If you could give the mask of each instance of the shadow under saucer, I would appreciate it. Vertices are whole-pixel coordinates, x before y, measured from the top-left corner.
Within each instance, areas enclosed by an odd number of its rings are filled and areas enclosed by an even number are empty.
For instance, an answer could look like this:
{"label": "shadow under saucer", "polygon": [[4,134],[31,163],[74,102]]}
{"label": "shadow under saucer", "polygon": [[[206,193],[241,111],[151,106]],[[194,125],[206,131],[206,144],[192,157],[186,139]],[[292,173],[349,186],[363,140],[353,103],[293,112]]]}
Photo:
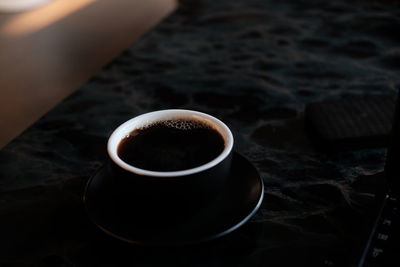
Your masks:
{"label": "shadow under saucer", "polygon": [[155,207],[154,203],[148,204],[146,200],[129,201],[121,197],[113,182],[113,175],[106,164],[88,182],[84,196],[84,201],[88,215],[97,226],[107,234],[124,241],[141,245],[161,246],[182,245],[198,243],[222,237],[240,227],[255,214],[262,202],[264,190],[262,180],[254,166],[246,159],[238,153],[234,153],[230,175],[225,189],[215,200],[201,208],[189,208],[181,211],[179,216],[173,216],[174,212],[173,207],[166,205],[161,201]]}

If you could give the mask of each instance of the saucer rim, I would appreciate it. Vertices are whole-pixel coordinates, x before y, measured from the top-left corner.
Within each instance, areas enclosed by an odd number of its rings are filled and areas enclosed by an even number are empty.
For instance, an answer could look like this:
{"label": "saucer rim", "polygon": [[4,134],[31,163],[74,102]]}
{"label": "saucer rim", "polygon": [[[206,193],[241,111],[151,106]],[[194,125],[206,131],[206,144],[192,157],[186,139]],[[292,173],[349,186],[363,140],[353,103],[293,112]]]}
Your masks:
{"label": "saucer rim", "polygon": [[175,242],[166,240],[162,242],[150,242],[134,240],[128,238],[114,233],[101,225],[94,220],[88,208],[87,201],[87,196],[90,184],[94,179],[98,173],[104,168],[107,162],[94,173],[88,180],[86,184],[83,197],[83,201],[85,208],[87,214],[91,221],[101,230],[106,234],[112,237],[125,242],[132,244],[143,246],[180,246],[185,245],[198,244],[217,239],[226,235],[234,231],[239,228],[247,222],[256,214],[260,207],[263,201],[264,197],[264,184],[263,180],[256,167],[247,158],[236,151],[232,151],[233,156],[245,161],[255,170],[257,174],[257,178],[260,190],[257,203],[247,215],[235,224],[227,229],[218,233],[209,235],[203,238],[199,238],[189,241],[181,241]]}

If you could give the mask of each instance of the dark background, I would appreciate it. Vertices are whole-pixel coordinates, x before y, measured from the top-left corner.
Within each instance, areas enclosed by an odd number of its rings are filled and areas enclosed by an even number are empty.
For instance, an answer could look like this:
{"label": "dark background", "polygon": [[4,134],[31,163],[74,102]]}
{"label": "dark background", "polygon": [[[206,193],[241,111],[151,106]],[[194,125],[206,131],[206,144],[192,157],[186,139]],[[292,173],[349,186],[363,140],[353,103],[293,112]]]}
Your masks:
{"label": "dark background", "polygon": [[[182,2],[178,11],[159,25],[139,42],[124,52],[75,93],[42,118],[0,152],[0,231],[1,241],[0,266],[86,266],[106,264],[124,265],[128,262],[139,266],[150,263],[199,264],[212,264],[216,266],[320,266],[332,260],[342,267],[353,257],[374,202],[376,187],[380,182],[375,174],[383,170],[385,148],[365,149],[325,154],[314,147],[304,130],[304,108],[308,103],[324,100],[334,100],[360,95],[394,95],[400,83],[400,50],[399,46],[400,12],[398,5],[368,1],[257,1],[200,0]],[[112,130],[127,119],[146,112],[166,108],[184,108],[202,111],[218,117],[230,126],[235,136],[235,148],[257,167],[265,183],[264,202],[255,217],[239,231],[220,240],[199,246],[180,248],[140,248],[108,238],[91,224],[83,210],[82,195],[85,183],[106,159],[105,143]]]}

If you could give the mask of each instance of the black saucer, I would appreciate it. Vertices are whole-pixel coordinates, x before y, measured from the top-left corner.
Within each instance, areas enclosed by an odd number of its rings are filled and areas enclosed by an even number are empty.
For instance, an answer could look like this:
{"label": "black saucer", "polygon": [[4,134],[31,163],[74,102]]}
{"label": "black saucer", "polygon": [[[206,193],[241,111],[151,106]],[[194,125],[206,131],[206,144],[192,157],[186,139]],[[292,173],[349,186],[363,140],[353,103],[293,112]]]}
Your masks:
{"label": "black saucer", "polygon": [[137,201],[129,204],[118,199],[118,193],[113,188],[113,182],[112,175],[106,166],[100,169],[88,182],[84,196],[84,201],[88,215],[98,227],[106,233],[116,238],[132,243],[143,245],[182,245],[202,242],[223,236],[235,230],[247,221],[255,214],[262,202],[264,190],[262,180],[254,166],[246,159],[238,153],[234,153],[232,165],[231,176],[225,192],[209,206],[201,209],[189,209],[179,215],[179,219],[173,222],[174,218],[168,218],[167,212],[160,202],[160,210],[155,209],[145,211],[152,216],[143,216],[143,211],[147,209],[145,201]]}

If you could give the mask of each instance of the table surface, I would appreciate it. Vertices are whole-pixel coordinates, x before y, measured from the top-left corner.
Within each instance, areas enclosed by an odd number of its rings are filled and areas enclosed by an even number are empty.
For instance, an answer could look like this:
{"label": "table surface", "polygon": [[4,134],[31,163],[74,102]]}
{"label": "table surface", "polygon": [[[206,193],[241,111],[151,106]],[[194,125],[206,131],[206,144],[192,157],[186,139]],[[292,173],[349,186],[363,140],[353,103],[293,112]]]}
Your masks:
{"label": "table surface", "polygon": [[54,0],[47,4],[35,9],[20,13],[0,13],[0,128],[0,149],[63,99],[78,88],[100,69],[166,16],[172,12],[176,6],[176,0]]}
{"label": "table surface", "polygon": [[[346,266],[352,256],[368,214],[374,203],[376,173],[383,171],[385,148],[365,149],[328,154],[316,150],[306,135],[304,127],[304,109],[306,104],[322,100],[345,98],[350,95],[394,94],[400,83],[400,56],[399,43],[400,11],[398,5],[365,1],[334,1],[321,3],[316,1],[201,0],[183,2],[179,10],[95,75],[92,79],[0,151],[0,234],[1,238],[0,265],[53,266],[89,266],[103,264],[124,266],[127,262],[136,265],[173,263],[179,265],[208,263],[217,266],[320,266],[331,261],[338,266]],[[105,147],[108,136],[117,125],[141,113],[167,108],[182,108],[198,110],[214,115],[228,124],[234,133],[236,151],[247,157],[257,168],[265,183],[264,200],[258,213],[241,229],[217,241],[195,246],[172,248],[144,248],[126,244],[105,235],[90,222],[85,213],[82,202],[83,189],[88,179],[107,159]]]}

